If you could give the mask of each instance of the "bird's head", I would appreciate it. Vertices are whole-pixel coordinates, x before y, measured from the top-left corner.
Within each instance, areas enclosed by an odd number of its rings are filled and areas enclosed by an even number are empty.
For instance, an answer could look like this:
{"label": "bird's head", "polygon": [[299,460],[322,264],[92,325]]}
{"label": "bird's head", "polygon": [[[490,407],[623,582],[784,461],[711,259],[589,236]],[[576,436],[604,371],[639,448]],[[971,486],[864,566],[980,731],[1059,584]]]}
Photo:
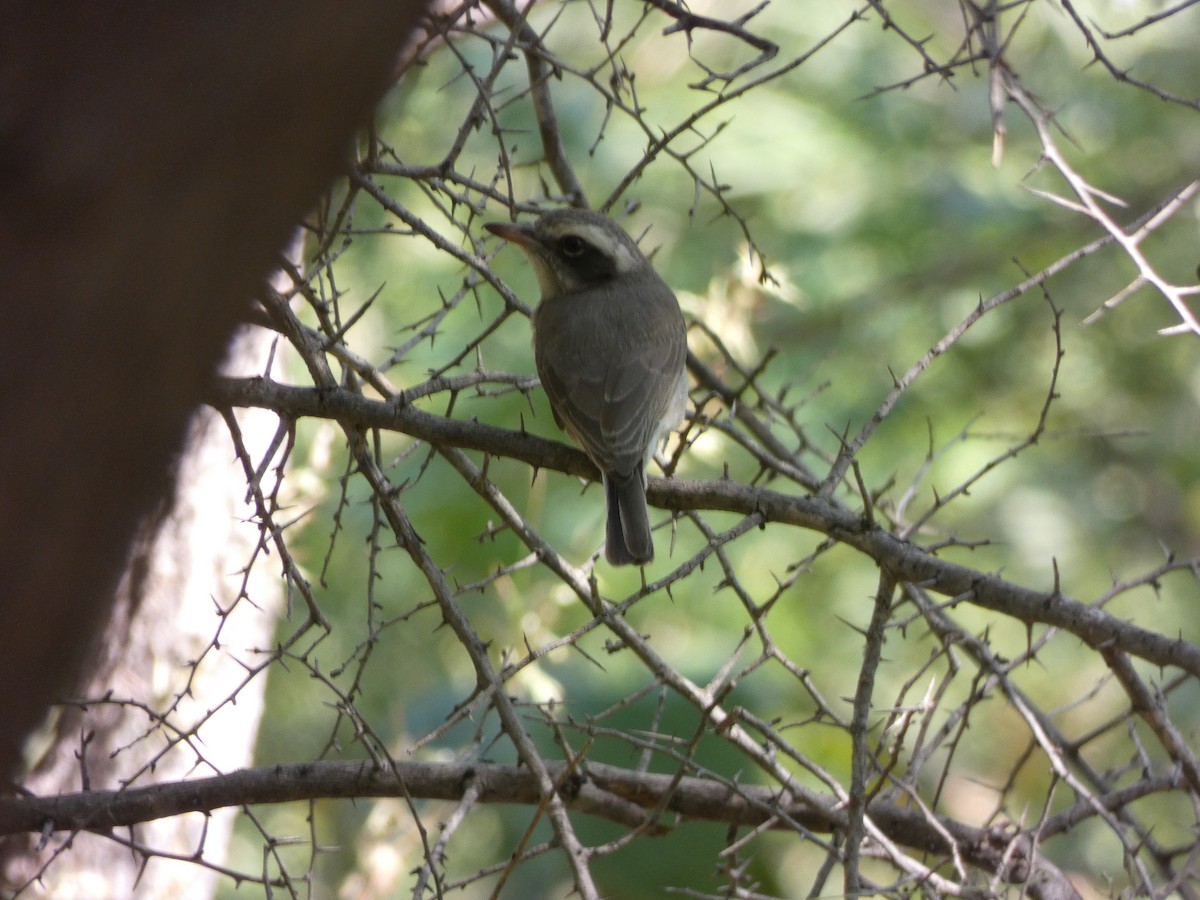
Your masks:
{"label": "bird's head", "polygon": [[578,209],[562,209],[544,213],[532,224],[488,223],[484,226],[493,233],[518,245],[528,256],[534,269],[544,301],[602,284],[649,267],[649,263],[632,240],[617,222],[599,213]]}

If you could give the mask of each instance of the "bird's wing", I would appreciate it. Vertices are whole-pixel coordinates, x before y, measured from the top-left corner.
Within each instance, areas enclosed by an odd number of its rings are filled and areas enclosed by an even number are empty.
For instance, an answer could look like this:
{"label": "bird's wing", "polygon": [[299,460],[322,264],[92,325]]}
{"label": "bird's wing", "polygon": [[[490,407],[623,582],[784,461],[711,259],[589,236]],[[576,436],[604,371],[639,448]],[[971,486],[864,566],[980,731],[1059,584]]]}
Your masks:
{"label": "bird's wing", "polygon": [[[671,290],[660,282],[660,290],[652,291],[633,311],[626,307],[609,315],[609,290],[582,297],[569,308],[549,309],[539,316],[537,368],[557,421],[603,471],[630,475],[651,449],[683,376],[686,342],[683,319]],[[658,327],[647,328],[647,319],[658,321]]]}
{"label": "bird's wing", "polygon": [[614,456],[614,468],[622,473],[630,471],[651,453],[662,429],[663,419],[671,406],[684,372],[686,345],[683,326],[680,318],[679,327],[621,357],[621,364],[610,367],[605,388],[605,401],[601,414],[601,430],[612,448]]}
{"label": "bird's wing", "polygon": [[603,471],[611,471],[613,461],[610,449],[604,440],[601,424],[605,376],[605,369],[596,358],[578,357],[572,365],[552,352],[543,352],[538,355],[537,366],[542,385],[549,399],[556,424],[565,431]]}

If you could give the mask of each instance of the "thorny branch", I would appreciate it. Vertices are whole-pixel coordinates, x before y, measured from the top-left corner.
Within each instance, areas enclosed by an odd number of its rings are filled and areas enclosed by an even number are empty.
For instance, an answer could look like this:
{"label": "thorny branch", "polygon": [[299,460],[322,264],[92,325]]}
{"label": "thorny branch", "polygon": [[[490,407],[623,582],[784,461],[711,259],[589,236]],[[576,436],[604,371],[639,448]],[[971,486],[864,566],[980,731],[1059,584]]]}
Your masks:
{"label": "thorny branch", "polygon": [[[767,834],[792,834],[817,896],[840,874],[846,894],[1002,896],[1016,884],[1024,895],[1055,900],[1079,896],[1054,853],[1085,828],[1115,849],[1128,891],[1200,897],[1200,860],[1186,839],[1198,824],[1200,773],[1186,711],[1200,677],[1196,636],[1135,607],[1138,598],[1171,586],[1194,597],[1200,562],[1173,557],[1100,590],[1067,588],[1055,561],[1042,583],[1028,587],[979,541],[956,537],[954,514],[1052,438],[1064,388],[1065,327],[1051,285],[1116,251],[1137,271],[1099,310],[1103,312],[1147,285],[1168,301],[1183,331],[1200,332],[1187,302],[1200,288],[1166,278],[1145,250],[1200,194],[1196,180],[1117,221],[1114,196],[1096,187],[1062,146],[1059,118],[1010,57],[1038,11],[1031,2],[960,2],[960,30],[930,31],[911,5],[870,0],[816,34],[773,29],[766,1],[726,14],[674,2],[540,5],[492,0],[443,4],[401,66],[409,79],[428,67],[457,98],[421,124],[441,137],[430,162],[375,132],[339,192],[309,221],[311,264],[288,269],[292,290],[262,295],[256,314],[304,371],[290,385],[266,378],[218,379],[209,400],[226,418],[263,541],[303,608],[272,648],[260,648],[245,677],[303,678],[322,719],[319,758],[156,785],[140,770],[125,783],[61,796],[0,799],[0,833],[41,832],[49,871],[75,840],[98,833],[147,859],[208,866],[231,878],[300,897],[317,878],[322,831],[310,807],[309,857],[298,867],[261,805],[343,798],[403,800],[391,813],[414,858],[414,898],[474,887],[498,896],[548,855],[580,897],[602,896],[596,861],[700,821],[726,825],[725,844],[711,861],[724,896],[761,896],[764,873],[785,893]],[[1034,272],[1024,270],[935,332],[831,442],[810,403],[822,387],[794,399],[787,346],[749,355],[728,331],[698,315],[689,332],[692,415],[664,454],[667,478],[650,478],[647,495],[658,516],[656,564],[626,579],[599,566],[584,511],[599,498],[574,486],[597,478],[590,461],[548,426],[526,352],[529,300],[507,283],[479,221],[562,204],[636,208],[635,188],[663,170],[691,185],[689,214],[731,218],[747,247],[754,292],[782,288],[765,261],[769,248],[709,159],[746,98],[819,66],[864,29],[882,29],[916,70],[866,94],[882,104],[899,88],[964,90],[978,74],[997,152],[1015,153],[1007,117],[1015,108],[1033,129],[1036,156],[1065,182],[1070,193],[1032,192],[1100,228]],[[868,457],[922,387],[989,322],[1015,313],[1041,326],[1046,345],[1028,358],[1040,392],[1002,446],[959,467],[953,486],[927,497],[935,440],[911,485],[895,485]],[[263,843],[261,872],[147,846],[133,827],[145,820],[238,805]],[[409,278],[356,295],[345,267],[360,248],[383,245],[405,259],[426,253],[457,267],[432,290]],[[1190,2],[1108,32],[1062,2],[1065,17],[1111,78],[1190,111],[1197,104],[1116,66],[1105,42],[1141,35],[1188,11]],[[279,484],[264,490],[265,473],[299,480],[298,447],[344,446],[339,483],[323,509],[294,510]],[[697,71],[691,106],[652,107],[639,90],[638,51],[648,45]],[[170,750],[201,752],[203,723],[177,723],[172,708],[115,692],[79,704],[143,709]],[[238,441],[234,408],[271,409],[280,420],[276,444],[258,460]],[[618,133],[629,158],[608,184],[588,177],[581,159]],[[482,807],[518,806],[518,826],[471,837]],[[296,525],[327,521],[316,579]],[[620,830],[589,844],[580,817],[601,818]],[[701,619],[731,624],[702,647]],[[941,453],[979,446],[967,427]],[[373,702],[391,696],[396,726]],[[483,843],[496,852],[461,861]],[[870,613],[861,585],[875,585]]]}

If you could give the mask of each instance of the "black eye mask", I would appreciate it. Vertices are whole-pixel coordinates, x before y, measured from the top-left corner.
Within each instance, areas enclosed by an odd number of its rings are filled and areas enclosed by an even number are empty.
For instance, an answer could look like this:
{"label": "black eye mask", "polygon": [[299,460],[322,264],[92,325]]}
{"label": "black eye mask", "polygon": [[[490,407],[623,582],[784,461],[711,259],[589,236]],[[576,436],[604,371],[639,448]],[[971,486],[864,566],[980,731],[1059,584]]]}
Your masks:
{"label": "black eye mask", "polygon": [[563,261],[580,280],[586,283],[601,282],[615,277],[617,271],[615,260],[605,255],[585,240],[575,235],[568,235],[557,242],[556,249]]}

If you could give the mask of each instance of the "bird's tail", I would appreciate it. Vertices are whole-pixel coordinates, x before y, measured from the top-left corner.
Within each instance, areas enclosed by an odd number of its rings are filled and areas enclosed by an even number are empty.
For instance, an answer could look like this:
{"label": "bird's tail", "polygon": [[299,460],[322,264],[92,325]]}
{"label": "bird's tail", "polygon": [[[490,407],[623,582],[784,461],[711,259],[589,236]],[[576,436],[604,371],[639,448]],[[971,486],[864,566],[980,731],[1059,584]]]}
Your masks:
{"label": "bird's tail", "polygon": [[605,555],[609,563],[615,566],[631,564],[643,564],[653,560],[654,550],[646,501],[642,463],[630,476],[621,476],[611,472],[605,479],[607,514]]}

